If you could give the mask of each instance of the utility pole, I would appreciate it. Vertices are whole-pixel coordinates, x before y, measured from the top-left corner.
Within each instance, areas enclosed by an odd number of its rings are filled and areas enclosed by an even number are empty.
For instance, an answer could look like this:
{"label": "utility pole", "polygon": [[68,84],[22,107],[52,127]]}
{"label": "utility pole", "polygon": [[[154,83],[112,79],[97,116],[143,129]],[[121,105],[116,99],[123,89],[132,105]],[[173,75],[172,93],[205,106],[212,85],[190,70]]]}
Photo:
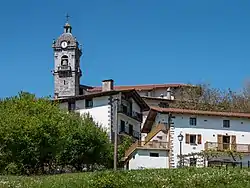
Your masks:
{"label": "utility pole", "polygon": [[118,120],[118,100],[120,99],[116,98],[114,100],[114,123],[113,127],[114,131],[114,169],[116,172],[117,168],[117,161],[118,145],[118,122],[117,124]]}

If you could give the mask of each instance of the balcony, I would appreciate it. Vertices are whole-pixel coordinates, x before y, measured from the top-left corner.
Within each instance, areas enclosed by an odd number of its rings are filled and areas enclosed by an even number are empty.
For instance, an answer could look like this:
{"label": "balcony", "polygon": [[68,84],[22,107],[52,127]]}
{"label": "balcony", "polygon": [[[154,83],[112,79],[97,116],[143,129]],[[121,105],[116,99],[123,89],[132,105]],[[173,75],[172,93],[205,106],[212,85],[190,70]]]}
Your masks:
{"label": "balcony", "polygon": [[58,68],[58,72],[65,71],[71,71],[71,67],[69,66],[59,66]]}
{"label": "balcony", "polygon": [[143,117],[142,114],[134,111],[131,111],[126,105],[120,104],[122,105],[119,105],[118,109],[118,113],[122,113],[140,122],[142,122]]}
{"label": "balcony", "polygon": [[71,77],[72,75],[71,67],[69,66],[60,66],[59,65],[58,70],[59,77]]}
{"label": "balcony", "polygon": [[243,153],[250,153],[250,144],[234,144],[226,143],[210,142],[206,142],[205,145],[205,150],[213,150],[220,151],[229,150],[238,152]]}
{"label": "balcony", "polygon": [[167,150],[169,149],[168,144],[168,142],[164,142],[150,141],[149,142],[143,141],[138,141],[131,145],[131,146],[125,153],[125,157],[127,157],[136,149],[162,149]]}
{"label": "balcony", "polygon": [[141,138],[140,137],[140,133],[134,130],[130,129],[129,130],[129,126],[126,126],[120,129],[122,130],[118,133],[121,134],[126,134],[131,136],[137,139]]}

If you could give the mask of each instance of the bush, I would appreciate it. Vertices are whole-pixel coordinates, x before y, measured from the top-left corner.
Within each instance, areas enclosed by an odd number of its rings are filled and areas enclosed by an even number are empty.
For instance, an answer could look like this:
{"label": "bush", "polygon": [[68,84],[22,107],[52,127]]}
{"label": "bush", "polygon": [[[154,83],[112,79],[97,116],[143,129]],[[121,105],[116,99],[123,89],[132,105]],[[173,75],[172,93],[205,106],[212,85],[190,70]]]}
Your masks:
{"label": "bush", "polygon": [[12,163],[7,164],[4,170],[4,173],[11,175],[20,175],[21,174],[21,170],[22,168],[16,164],[12,162]]}
{"label": "bush", "polygon": [[22,92],[17,96],[0,100],[0,173],[11,174],[35,174],[56,173],[54,172],[69,170],[81,171],[94,165],[105,165],[106,161],[110,159],[108,154],[111,146],[106,133],[93,122],[89,115],[82,118],[75,114],[60,110],[58,105],[45,98],[38,98],[28,93]]}

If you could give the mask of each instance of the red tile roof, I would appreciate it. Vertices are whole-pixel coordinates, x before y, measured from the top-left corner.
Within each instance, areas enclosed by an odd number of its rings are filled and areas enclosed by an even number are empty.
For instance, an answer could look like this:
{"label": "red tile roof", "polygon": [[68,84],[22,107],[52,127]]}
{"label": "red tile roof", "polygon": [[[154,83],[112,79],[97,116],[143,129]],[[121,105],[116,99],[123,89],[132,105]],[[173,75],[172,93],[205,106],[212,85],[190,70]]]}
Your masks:
{"label": "red tile roof", "polygon": [[248,118],[250,118],[250,113],[231,112],[225,112],[211,111],[193,110],[186,109],[172,108],[166,108],[154,107],[150,107],[151,109],[152,110],[163,113],[169,113],[185,114],[202,115],[218,116],[231,117]]}
{"label": "red tile roof", "polygon": [[112,91],[95,92],[83,95],[74,96],[62,98],[54,99],[52,100],[61,103],[70,101],[74,101],[86,99],[91,99],[96,97],[107,96],[115,95],[121,93],[127,94],[129,96],[133,97],[133,98],[141,108],[143,112],[144,111],[148,111],[150,109],[146,102],[142,99],[136,90],[110,90]]}
{"label": "red tile roof", "polygon": [[[192,85],[186,84],[150,84],[148,85],[139,85],[123,86],[114,86],[114,89],[117,90],[127,90],[125,89],[129,90],[133,89],[138,90],[150,90],[164,88],[175,87],[190,86]],[[88,89],[89,92],[96,92],[101,90],[103,88],[100,86],[96,86],[98,87],[93,87],[93,89]]]}
{"label": "red tile roof", "polygon": [[157,115],[157,112],[161,113],[165,113],[182,114],[199,115],[216,116],[227,117],[246,118],[250,118],[250,113],[229,112],[208,111],[197,110],[193,110],[176,108],[162,108],[158,107],[150,106],[150,110],[147,116],[147,118],[143,125],[141,132],[144,133],[148,133],[151,131],[153,123],[155,122],[155,119]]}

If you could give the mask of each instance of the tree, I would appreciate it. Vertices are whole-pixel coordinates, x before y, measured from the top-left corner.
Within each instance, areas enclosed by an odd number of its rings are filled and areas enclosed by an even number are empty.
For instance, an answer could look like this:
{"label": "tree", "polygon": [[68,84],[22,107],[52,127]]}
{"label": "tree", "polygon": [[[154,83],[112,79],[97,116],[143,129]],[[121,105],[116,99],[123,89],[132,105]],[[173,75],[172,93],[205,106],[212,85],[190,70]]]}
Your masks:
{"label": "tree", "polygon": [[179,99],[174,102],[175,103],[170,103],[170,107],[188,109],[196,110],[215,111],[241,112],[250,112],[250,84],[247,83],[240,92],[235,92],[230,89],[224,90],[212,87],[208,84],[200,84],[193,87],[184,87],[180,89]]}
{"label": "tree", "polygon": [[123,162],[122,160],[125,155],[125,153],[129,148],[132,144],[133,142],[132,137],[127,135],[123,135],[121,139],[121,141],[119,145],[118,146],[118,167],[122,168],[123,166]]}
{"label": "tree", "polygon": [[99,127],[93,121],[88,115],[82,118],[75,114],[60,110],[57,104],[46,98],[37,98],[32,94],[21,92],[16,96],[0,100],[0,172],[5,172],[25,174],[34,174],[52,172],[59,168],[62,169],[66,167],[74,168],[79,171],[83,170],[85,165],[91,165],[96,164],[101,165],[105,165],[106,161],[109,160],[108,155],[111,146],[105,132]]}
{"label": "tree", "polygon": [[63,146],[59,156],[59,161],[62,166],[70,165],[74,167],[78,171],[82,171],[84,168],[93,170],[93,165],[102,165],[106,166],[107,160],[110,161],[110,154],[109,156],[111,145],[106,134],[102,129],[103,128],[96,126],[98,125],[93,126],[93,120],[89,114],[85,114],[80,118],[74,115],[75,121],[76,119],[75,125],[71,123],[64,131]]}

